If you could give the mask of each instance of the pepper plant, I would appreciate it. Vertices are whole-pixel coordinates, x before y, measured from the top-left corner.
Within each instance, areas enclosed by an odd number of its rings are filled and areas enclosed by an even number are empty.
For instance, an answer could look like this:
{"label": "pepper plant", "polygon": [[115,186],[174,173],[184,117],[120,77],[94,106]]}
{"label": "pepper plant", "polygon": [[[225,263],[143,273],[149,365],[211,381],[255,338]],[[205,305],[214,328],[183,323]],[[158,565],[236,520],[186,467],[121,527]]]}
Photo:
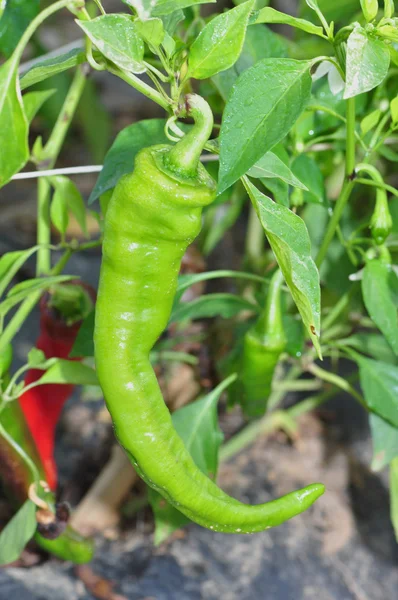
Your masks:
{"label": "pepper plant", "polygon": [[[15,561],[31,537],[51,553],[80,563],[91,559],[93,547],[67,526],[68,510],[55,502],[55,477],[50,481],[49,470],[32,423],[32,413],[47,415],[40,390],[68,385],[101,385],[120,442],[149,488],[148,498],[155,515],[155,542],[160,543],[172,530],[192,520],[213,530],[246,533],[272,527],[308,508],[324,491],[322,484],[314,484],[270,503],[251,508],[227,496],[213,483],[219,460],[226,460],[261,433],[279,427],[291,434],[297,430],[297,417],[316,408],[343,389],[368,412],[374,450],[372,469],[390,468],[392,524],[398,532],[397,273],[394,263],[398,230],[398,205],[394,166],[398,159],[398,24],[393,1],[364,0],[341,3],[309,0],[300,4],[298,18],[279,11],[261,0],[247,0],[225,10],[202,0],[121,0],[120,13],[107,13],[106,1],[60,0],[38,12],[38,3],[7,1],[0,22],[0,49],[6,58],[0,67],[0,186],[20,177],[37,177],[37,245],[26,250],[7,253],[0,260],[0,353],[1,393],[0,416],[0,475],[17,512],[0,534],[0,563]],[[54,169],[91,69],[116,76],[164,110],[164,118],[140,120],[119,131],[100,168]],[[183,361],[196,365],[198,357],[178,350],[178,336],[191,336],[190,322],[205,319],[220,336],[220,344],[211,344],[219,384],[209,393],[169,416],[150,363]],[[79,330],[70,354],[33,349],[20,369],[10,373],[13,339],[39,300],[65,326]],[[73,19],[83,39],[71,50],[37,57],[28,70],[19,70],[24,51],[46,19],[60,10]],[[243,226],[247,230],[238,265],[177,277],[183,253],[194,238],[204,257],[210,257]],[[52,95],[34,86],[66,71],[74,72],[70,87],[48,140],[28,138],[30,121]],[[62,272],[72,255],[105,243],[97,309],[87,289]],[[239,405],[248,424],[224,444],[217,422],[217,404],[225,391],[229,407]],[[66,239],[70,212],[74,215],[85,235],[88,210],[99,220],[100,238],[81,242]],[[205,293],[187,303],[182,295],[192,285],[213,279],[232,282],[234,292]],[[68,173],[101,171],[86,205]],[[29,257],[36,256],[37,276],[20,284],[13,280]],[[283,402],[288,391],[310,391],[309,397],[286,409]],[[277,24],[291,28],[291,35],[283,37],[270,28]],[[349,378],[339,374],[341,360],[350,364]],[[43,373],[30,379],[23,375],[32,368]],[[168,324],[178,335],[161,336]],[[18,174],[30,160],[30,172]],[[59,233],[55,243],[51,236],[52,227]],[[53,460],[51,444],[46,459]],[[39,393],[26,401],[32,389]]]}

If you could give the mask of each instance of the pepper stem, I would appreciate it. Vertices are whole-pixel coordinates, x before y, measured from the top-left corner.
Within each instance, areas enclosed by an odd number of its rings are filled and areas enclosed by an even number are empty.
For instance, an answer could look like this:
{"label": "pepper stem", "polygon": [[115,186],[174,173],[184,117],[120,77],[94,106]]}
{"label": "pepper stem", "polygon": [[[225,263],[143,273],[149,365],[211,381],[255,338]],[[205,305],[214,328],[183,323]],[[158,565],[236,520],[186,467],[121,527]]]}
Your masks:
{"label": "pepper stem", "polygon": [[191,177],[196,175],[202,151],[211,134],[213,127],[213,115],[209,105],[203,98],[195,94],[188,94],[185,98],[185,105],[180,116],[192,117],[195,123],[191,130],[172,148],[165,159],[167,166],[172,170],[185,176]]}

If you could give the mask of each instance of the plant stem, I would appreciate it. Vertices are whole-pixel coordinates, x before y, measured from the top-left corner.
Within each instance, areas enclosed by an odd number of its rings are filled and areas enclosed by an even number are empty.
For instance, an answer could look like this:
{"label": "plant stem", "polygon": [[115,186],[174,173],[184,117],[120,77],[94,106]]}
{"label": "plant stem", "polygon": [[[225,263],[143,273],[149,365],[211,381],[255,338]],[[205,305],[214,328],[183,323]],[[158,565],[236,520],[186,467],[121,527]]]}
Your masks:
{"label": "plant stem", "polygon": [[69,90],[50,136],[40,156],[40,163],[39,167],[43,165],[47,169],[52,169],[57,159],[74,115],[76,111],[79,101],[83,92],[86,81],[85,67],[77,67]]}
{"label": "plant stem", "polygon": [[367,410],[367,406],[361,394],[345,379],[334,373],[325,370],[315,364],[311,364],[307,370],[317,377],[327,382],[331,383],[337,387],[350,394]]}
{"label": "plant stem", "polygon": [[[52,169],[57,159],[84,89],[86,78],[83,68],[78,67],[75,72],[73,80],[59,115],[49,138],[40,155],[40,159],[39,168],[43,167],[47,169]],[[51,271],[51,252],[49,246],[51,239],[50,201],[51,189],[49,182],[43,178],[39,178],[38,183],[37,230],[37,242],[40,246],[37,256],[37,263],[36,272],[37,276],[46,275]]]}
{"label": "plant stem", "polygon": [[127,73],[119,69],[115,68],[108,67],[108,71],[114,75],[120,78],[144,95],[159,105],[163,108],[168,112],[170,112],[170,108],[172,101],[164,96],[147,84],[132,74]]}
{"label": "plant stem", "polygon": [[356,183],[366,185],[383,189],[398,197],[398,190],[392,186],[384,183],[385,182],[377,182],[371,179],[361,178],[356,178]]}
{"label": "plant stem", "polygon": [[327,330],[347,307],[348,307],[351,299],[352,293],[352,286],[349,291],[345,293],[333,307],[332,309],[323,320],[323,330]]}
{"label": "plant stem", "polygon": [[327,228],[320,248],[316,260],[319,269],[326,255],[330,244],[334,237],[338,225],[355,183],[352,178],[355,171],[355,104],[355,98],[351,98],[347,100],[346,111],[346,147],[345,170],[346,177],[340,194],[335,206],[332,217]]}
{"label": "plant stem", "polygon": [[36,269],[36,275],[39,276],[49,273],[51,266],[51,252],[49,247],[51,240],[50,198],[50,185],[46,178],[39,178],[37,186],[37,242],[40,246],[37,254]]}
{"label": "plant stem", "polygon": [[164,161],[166,166],[172,170],[187,177],[196,177],[201,155],[204,147],[212,132],[214,119],[210,106],[202,97],[196,94],[188,94],[185,98],[185,105],[181,111],[181,115],[192,117],[194,121],[194,125],[190,131],[166,154]]}
{"label": "plant stem", "polygon": [[38,470],[34,463],[28,455],[14,440],[0,423],[0,435],[14,450],[22,459],[28,467],[31,472],[33,480],[38,484],[40,480],[40,475]]}

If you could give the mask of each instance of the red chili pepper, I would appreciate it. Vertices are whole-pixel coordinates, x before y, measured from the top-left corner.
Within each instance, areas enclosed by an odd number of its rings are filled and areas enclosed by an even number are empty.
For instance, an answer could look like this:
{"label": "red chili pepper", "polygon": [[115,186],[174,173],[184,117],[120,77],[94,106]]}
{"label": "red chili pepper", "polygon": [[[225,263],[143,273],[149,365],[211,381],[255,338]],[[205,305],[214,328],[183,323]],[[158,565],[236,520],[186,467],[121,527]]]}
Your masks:
{"label": "red chili pepper", "polygon": [[[55,490],[57,483],[57,471],[54,457],[55,429],[64,404],[73,392],[74,386],[70,384],[47,384],[30,389],[21,396],[19,400],[27,423],[38,450],[45,472],[47,481],[51,489]],[[40,334],[36,344],[37,348],[43,351],[47,359],[52,358],[68,358],[74,343],[82,321],[76,322],[69,327],[63,320],[49,305],[49,295],[47,294],[42,297],[40,304]],[[37,380],[43,375],[43,371],[32,369],[27,372],[25,379],[25,386]],[[80,281],[70,283],[83,286],[95,303],[95,291],[90,287]],[[78,357],[71,360],[80,360]]]}

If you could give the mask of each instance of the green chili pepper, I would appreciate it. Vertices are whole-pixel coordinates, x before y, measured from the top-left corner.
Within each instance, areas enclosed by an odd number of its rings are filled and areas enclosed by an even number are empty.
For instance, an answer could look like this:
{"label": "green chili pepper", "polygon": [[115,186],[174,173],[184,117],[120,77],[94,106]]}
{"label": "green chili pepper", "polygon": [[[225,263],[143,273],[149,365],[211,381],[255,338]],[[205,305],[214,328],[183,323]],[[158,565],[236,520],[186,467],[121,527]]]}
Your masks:
{"label": "green chili pepper", "polygon": [[260,417],[265,413],[269,396],[271,391],[272,381],[275,368],[286,345],[286,340],[283,327],[280,295],[283,278],[282,273],[278,270],[272,277],[267,297],[265,309],[254,325],[246,334],[244,338],[241,372],[242,393],[241,402],[244,412],[249,417]]}
{"label": "green chili pepper", "polygon": [[97,303],[94,339],[97,374],[115,427],[116,435],[139,474],[146,483],[192,520],[207,528],[228,533],[251,533],[275,526],[304,511],[324,492],[323,484],[315,484],[264,505],[248,506],[228,496],[198,469],[174,428],[149,359],[151,349],[167,325],[173,304],[180,264],[187,247],[200,232],[202,208],[212,202],[215,196],[215,184],[199,162],[202,150],[212,131],[213,117],[207,103],[195,94],[186,97],[186,116],[194,117],[195,126],[176,146],[159,145],[142,150],[135,159],[134,172],[123,176],[118,183],[109,204],[105,220],[103,254]]}
{"label": "green chili pepper", "polygon": [[386,191],[382,189],[377,189],[376,196],[376,201],[375,208],[370,221],[370,225],[372,236],[378,245],[383,244],[385,240],[391,232],[393,224],[392,218],[389,209]]}
{"label": "green chili pepper", "polygon": [[92,560],[94,553],[94,543],[92,539],[83,537],[69,526],[66,529],[57,539],[53,540],[45,538],[36,532],[35,537],[35,541],[41,548],[61,559],[71,561],[76,564],[84,564],[89,562]]}
{"label": "green chili pepper", "polygon": [[378,0],[360,0],[362,11],[367,22],[369,22],[375,19],[377,15],[378,11]]}

